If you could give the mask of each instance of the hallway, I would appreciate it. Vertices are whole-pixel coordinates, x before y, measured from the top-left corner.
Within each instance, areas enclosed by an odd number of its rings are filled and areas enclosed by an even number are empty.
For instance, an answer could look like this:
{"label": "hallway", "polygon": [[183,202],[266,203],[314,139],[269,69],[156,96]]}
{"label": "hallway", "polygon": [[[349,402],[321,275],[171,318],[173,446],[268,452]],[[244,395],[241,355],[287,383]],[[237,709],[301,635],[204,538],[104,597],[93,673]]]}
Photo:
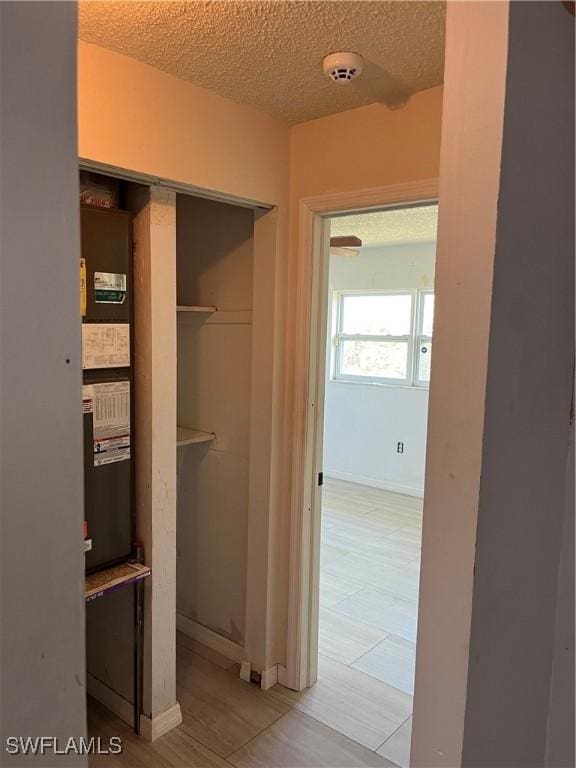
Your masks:
{"label": "hallway", "polygon": [[[231,765],[240,768],[376,768],[395,764],[342,734],[301,710],[309,705],[313,709],[315,696],[310,698],[310,693],[298,694],[278,686],[266,692],[239,679],[237,667],[218,655],[194,644],[196,652],[187,647],[188,639],[179,634],[178,657],[178,698],[182,708],[183,723],[152,743],[135,735],[129,726],[93,699],[88,699],[89,736],[99,736],[105,740],[113,736],[121,736],[123,754],[91,756],[90,768],[224,768]],[[409,705],[399,700],[397,709],[388,711],[387,716],[399,723],[409,710]],[[330,690],[330,678],[326,678],[315,686],[321,704]],[[344,691],[345,705],[355,701],[354,691]],[[371,712],[356,710],[354,716],[369,721]],[[333,713],[338,716],[338,704],[342,705],[342,693],[334,701]],[[376,700],[371,706],[374,713],[380,705]]]}
{"label": "hallway", "polygon": [[177,694],[184,720],[180,726],[153,743],[137,738],[125,723],[92,699],[89,708],[89,735],[106,737],[122,735],[123,755],[92,757],[90,766],[124,768],[213,768],[233,765],[242,768],[286,768],[408,766],[410,745],[414,660],[421,525],[421,500],[327,478],[323,498],[323,548],[322,555],[319,677],[316,686],[299,693],[277,686],[265,692],[238,679],[238,665],[180,633],[177,640]]}

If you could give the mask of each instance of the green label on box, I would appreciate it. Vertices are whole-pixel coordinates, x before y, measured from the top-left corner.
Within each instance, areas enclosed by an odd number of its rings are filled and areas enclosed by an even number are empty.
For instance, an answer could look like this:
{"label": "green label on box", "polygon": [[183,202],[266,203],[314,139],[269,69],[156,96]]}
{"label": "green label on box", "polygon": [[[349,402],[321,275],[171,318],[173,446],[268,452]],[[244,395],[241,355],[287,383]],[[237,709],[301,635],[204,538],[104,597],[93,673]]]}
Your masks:
{"label": "green label on box", "polygon": [[94,277],[94,287],[95,303],[107,303],[120,304],[124,303],[126,294],[126,274],[95,272]]}
{"label": "green label on box", "polygon": [[125,295],[126,295],[124,291],[106,290],[95,290],[95,303],[107,303],[122,304],[125,300]]}

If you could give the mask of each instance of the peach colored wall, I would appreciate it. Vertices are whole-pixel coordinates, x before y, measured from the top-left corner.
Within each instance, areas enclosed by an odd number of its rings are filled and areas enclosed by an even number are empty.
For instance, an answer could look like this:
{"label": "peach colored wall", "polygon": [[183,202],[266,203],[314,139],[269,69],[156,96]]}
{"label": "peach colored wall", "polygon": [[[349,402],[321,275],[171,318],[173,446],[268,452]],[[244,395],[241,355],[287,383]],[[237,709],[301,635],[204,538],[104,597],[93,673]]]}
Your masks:
{"label": "peach colored wall", "polygon": [[79,157],[256,201],[273,204],[283,202],[287,191],[289,142],[290,130],[286,124],[251,108],[237,104],[135,60],[79,40],[78,55]]}
{"label": "peach colored wall", "polygon": [[442,87],[437,87],[414,95],[403,107],[392,110],[381,104],[374,104],[294,126],[291,137],[291,164],[290,183],[292,204],[300,197],[342,191],[357,190],[438,176],[442,103]]}

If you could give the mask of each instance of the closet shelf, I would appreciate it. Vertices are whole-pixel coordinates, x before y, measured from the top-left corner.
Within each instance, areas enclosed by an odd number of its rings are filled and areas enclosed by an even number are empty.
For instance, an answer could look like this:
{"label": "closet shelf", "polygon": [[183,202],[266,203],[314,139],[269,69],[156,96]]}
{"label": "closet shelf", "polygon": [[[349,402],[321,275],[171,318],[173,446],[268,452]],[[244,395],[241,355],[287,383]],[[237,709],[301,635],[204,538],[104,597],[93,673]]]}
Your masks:
{"label": "closet shelf", "polygon": [[177,428],[177,446],[181,446],[194,444],[213,441],[216,437],[214,433],[197,430],[179,426]]}
{"label": "closet shelf", "polygon": [[185,305],[177,305],[177,312],[193,312],[211,314],[217,311],[217,308],[214,306],[207,306]]}
{"label": "closet shelf", "polygon": [[117,565],[85,576],[85,598],[86,602],[90,602],[108,592],[142,579],[150,575],[151,569],[147,566],[136,562],[128,561]]}

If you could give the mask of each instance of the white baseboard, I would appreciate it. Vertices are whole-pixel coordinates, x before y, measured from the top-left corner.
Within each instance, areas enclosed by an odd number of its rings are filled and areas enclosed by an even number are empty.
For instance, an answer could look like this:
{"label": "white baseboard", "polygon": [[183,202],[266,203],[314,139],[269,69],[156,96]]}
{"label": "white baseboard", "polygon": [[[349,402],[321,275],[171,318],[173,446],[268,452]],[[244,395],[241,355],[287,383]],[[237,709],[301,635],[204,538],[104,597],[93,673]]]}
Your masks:
{"label": "white baseboard", "polygon": [[98,701],[129,725],[133,726],[133,704],[126,699],[113,689],[89,673],[87,673],[87,690],[88,694]]}
{"label": "white baseboard", "polygon": [[237,663],[242,663],[244,656],[244,650],[242,646],[226,638],[181,614],[176,614],[176,625],[178,630],[229,659]]}
{"label": "white baseboard", "polygon": [[345,472],[341,472],[336,470],[327,469],[323,471],[326,477],[386,490],[397,493],[416,497],[423,498],[424,492],[423,488],[400,484]]}
{"label": "white baseboard", "polygon": [[251,683],[251,665],[249,661],[245,660],[241,662],[240,674],[240,678],[246,682]]}
{"label": "white baseboard", "polygon": [[[231,660],[241,665],[239,677],[247,682],[251,682],[252,667],[250,662],[244,659],[244,647],[226,638],[181,614],[176,615],[176,625],[178,630]],[[261,680],[260,687],[264,690],[271,688],[278,682],[278,665],[274,665],[261,673]]]}
{"label": "white baseboard", "polygon": [[[89,673],[87,673],[87,690],[90,695],[105,706],[122,720],[131,726],[133,725],[133,705],[117,692]],[[177,702],[164,712],[152,718],[141,714],[140,721],[140,735],[149,740],[153,741],[181,723],[182,719],[180,706]]]}

